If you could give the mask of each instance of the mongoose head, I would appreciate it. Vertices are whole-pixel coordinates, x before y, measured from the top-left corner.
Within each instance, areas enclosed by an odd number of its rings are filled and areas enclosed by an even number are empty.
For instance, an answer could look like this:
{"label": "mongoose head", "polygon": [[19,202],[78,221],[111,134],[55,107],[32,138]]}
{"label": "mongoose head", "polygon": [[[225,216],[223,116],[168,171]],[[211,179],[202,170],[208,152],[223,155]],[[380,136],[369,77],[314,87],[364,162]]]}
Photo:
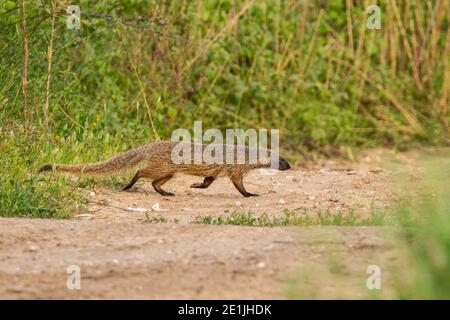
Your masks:
{"label": "mongoose head", "polygon": [[280,157],[279,160],[278,170],[282,171],[290,169],[291,167],[289,163],[287,161]]}

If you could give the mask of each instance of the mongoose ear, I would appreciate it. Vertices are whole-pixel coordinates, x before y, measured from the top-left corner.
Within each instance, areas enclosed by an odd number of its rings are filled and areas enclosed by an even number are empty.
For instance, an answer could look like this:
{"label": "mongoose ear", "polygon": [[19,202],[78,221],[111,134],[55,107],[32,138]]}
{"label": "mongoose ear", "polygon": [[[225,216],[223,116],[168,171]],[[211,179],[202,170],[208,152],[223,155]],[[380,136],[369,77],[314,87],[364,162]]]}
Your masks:
{"label": "mongoose ear", "polygon": [[287,161],[280,157],[279,160],[279,165],[278,170],[281,170],[282,171],[290,169],[291,167],[289,163]]}
{"label": "mongoose ear", "polygon": [[38,173],[40,173],[48,171],[52,171],[53,169],[53,165],[51,164],[46,164],[42,166],[38,171]]}

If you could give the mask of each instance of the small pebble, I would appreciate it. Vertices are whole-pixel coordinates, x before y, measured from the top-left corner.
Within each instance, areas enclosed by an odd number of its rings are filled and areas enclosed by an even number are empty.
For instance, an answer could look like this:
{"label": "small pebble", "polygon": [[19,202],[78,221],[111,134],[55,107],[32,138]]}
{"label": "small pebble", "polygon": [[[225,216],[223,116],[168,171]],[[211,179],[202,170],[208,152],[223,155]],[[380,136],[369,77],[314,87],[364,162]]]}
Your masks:
{"label": "small pebble", "polygon": [[152,210],[155,211],[162,211],[164,210],[160,208],[160,204],[158,202],[156,203],[152,206]]}

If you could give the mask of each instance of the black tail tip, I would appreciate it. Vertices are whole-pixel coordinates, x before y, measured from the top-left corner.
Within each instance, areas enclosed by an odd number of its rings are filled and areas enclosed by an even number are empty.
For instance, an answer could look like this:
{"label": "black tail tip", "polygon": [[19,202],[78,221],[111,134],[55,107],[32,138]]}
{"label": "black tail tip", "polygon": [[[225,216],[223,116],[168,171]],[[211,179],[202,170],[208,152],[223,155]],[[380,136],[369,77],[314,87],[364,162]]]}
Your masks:
{"label": "black tail tip", "polygon": [[280,158],[279,161],[279,170],[283,171],[286,170],[290,169],[291,167],[289,163],[285,160],[282,158]]}
{"label": "black tail tip", "polygon": [[43,165],[39,170],[38,173],[40,173],[48,171],[52,171],[53,169],[53,165],[51,164],[47,164]]}

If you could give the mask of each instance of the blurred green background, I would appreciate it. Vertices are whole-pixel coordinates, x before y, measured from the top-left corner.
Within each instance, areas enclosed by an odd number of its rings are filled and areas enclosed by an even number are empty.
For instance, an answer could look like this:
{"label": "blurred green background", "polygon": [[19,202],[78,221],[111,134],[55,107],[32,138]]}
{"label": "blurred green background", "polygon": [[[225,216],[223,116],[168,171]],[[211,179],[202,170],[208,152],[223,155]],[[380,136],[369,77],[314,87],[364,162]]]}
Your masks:
{"label": "blurred green background", "polygon": [[[367,8],[373,1],[289,1],[274,0],[252,1],[215,0],[193,1],[138,1],[126,0],[104,1],[34,1],[25,1],[28,35],[28,67],[27,106],[25,111],[22,83],[24,63],[24,31],[21,1],[1,1],[1,78],[0,99],[2,127],[27,121],[37,130],[43,129],[48,118],[49,132],[66,137],[74,132],[83,142],[88,132],[99,136],[120,134],[126,143],[135,144],[152,140],[157,136],[169,138],[173,129],[180,127],[191,128],[194,119],[201,119],[205,126],[217,128],[248,127],[281,128],[285,148],[316,147],[323,145],[386,145],[405,146],[419,142],[433,143],[448,142],[449,56],[449,5],[447,1],[379,1],[382,21],[380,30],[366,29]],[[81,7],[81,31],[67,30],[65,10],[71,3]],[[50,86],[47,90],[49,63],[51,72]],[[48,111],[44,111],[48,94]],[[53,54],[49,62],[49,46]]]}

